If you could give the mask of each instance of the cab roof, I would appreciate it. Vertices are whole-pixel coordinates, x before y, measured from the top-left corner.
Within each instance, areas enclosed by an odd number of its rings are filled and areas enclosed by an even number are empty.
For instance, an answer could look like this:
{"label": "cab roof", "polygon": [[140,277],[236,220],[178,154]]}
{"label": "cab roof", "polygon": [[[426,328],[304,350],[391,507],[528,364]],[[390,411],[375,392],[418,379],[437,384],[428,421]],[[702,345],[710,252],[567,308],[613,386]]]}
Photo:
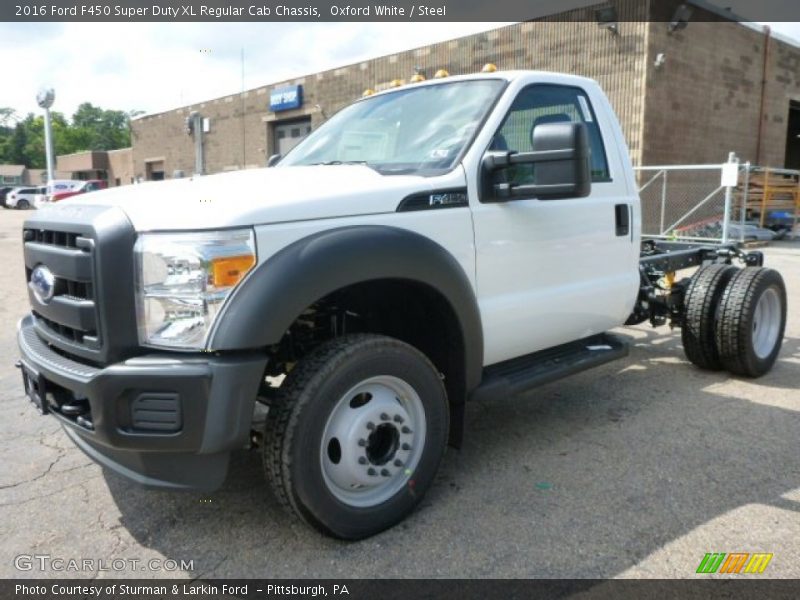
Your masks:
{"label": "cab roof", "polygon": [[590,83],[598,83],[593,79],[576,75],[537,70],[501,70],[486,73],[482,72],[468,74],[452,75],[440,78],[433,78],[414,83],[409,83],[375,92],[366,98],[389,93],[414,87],[421,87],[433,85],[439,85],[454,82],[488,79],[501,79],[510,82],[523,78],[539,77],[550,80],[557,79],[565,83],[578,85]]}

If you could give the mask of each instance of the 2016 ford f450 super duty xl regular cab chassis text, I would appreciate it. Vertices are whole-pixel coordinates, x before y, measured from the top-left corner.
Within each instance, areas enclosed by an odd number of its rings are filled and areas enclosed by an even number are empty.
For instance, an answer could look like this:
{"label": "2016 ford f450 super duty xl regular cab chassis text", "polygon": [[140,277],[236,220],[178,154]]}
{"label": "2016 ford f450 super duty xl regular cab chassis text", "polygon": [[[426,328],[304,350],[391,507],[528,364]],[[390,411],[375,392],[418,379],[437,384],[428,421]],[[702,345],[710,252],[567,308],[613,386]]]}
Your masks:
{"label": "2016 ford f450 super duty xl regular cab chassis text", "polygon": [[[606,331],[621,325],[645,322],[681,327],[686,356],[698,366],[755,378],[770,370],[780,349],[785,324],[786,291],[779,273],[763,267],[763,255],[728,245],[693,245],[641,239],[640,207],[635,179],[621,128],[605,95],[594,81],[574,76],[522,71],[451,77],[393,89],[361,99],[330,118],[273,167],[103,190],[46,207],[24,222],[24,256],[31,311],[19,324],[20,365],[27,394],[41,412],[60,420],[68,436],[96,462],[141,484],[159,488],[212,490],[223,483],[231,451],[251,445],[261,449],[267,479],[280,502],[310,524],[331,535],[352,540],[369,536],[404,519],[431,485],[446,446],[460,444],[465,400],[514,394],[626,355],[627,345]],[[697,267],[693,276],[676,279],[676,271]]]}

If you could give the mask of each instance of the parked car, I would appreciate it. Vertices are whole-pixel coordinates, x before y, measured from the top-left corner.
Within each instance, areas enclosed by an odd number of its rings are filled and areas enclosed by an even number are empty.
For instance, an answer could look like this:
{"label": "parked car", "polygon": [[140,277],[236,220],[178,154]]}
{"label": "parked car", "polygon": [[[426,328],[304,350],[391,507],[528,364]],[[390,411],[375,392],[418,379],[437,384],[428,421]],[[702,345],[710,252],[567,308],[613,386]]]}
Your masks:
{"label": "parked car", "polygon": [[61,194],[75,190],[79,188],[85,184],[85,180],[71,179],[55,179],[48,182],[46,186],[46,193],[49,201],[52,201],[52,197],[57,194]]}
{"label": "parked car", "polygon": [[6,207],[6,202],[7,196],[10,191],[14,189],[12,186],[5,186],[0,188],[0,206]]}
{"label": "parked car", "polygon": [[57,202],[73,196],[98,190],[108,188],[107,180],[87,180],[85,181],[80,181],[77,185],[69,186],[68,189],[60,190],[56,188],[49,196],[49,200],[52,202]]}
{"label": "parked car", "polygon": [[36,187],[18,187],[9,192],[6,201],[6,207],[23,210],[31,208],[36,208],[35,198],[37,194],[45,194],[46,190],[45,186],[40,186]]}

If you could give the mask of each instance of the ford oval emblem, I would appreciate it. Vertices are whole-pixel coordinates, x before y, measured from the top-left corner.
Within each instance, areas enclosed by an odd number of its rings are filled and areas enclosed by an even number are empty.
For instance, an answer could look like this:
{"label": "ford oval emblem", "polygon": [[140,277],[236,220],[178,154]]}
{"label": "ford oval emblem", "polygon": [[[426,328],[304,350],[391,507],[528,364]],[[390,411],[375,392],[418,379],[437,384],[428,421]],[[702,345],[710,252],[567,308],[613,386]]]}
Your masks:
{"label": "ford oval emblem", "polygon": [[48,267],[44,265],[39,265],[32,271],[30,283],[35,295],[40,302],[47,303],[53,298],[55,290],[55,277]]}

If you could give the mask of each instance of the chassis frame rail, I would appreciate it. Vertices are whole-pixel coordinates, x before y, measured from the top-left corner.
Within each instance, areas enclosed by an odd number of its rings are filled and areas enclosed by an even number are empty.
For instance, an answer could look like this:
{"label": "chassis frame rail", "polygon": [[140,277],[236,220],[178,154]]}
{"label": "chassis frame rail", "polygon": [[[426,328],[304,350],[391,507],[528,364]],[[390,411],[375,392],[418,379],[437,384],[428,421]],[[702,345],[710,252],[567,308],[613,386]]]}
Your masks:
{"label": "chassis frame rail", "polygon": [[735,243],[722,244],[669,241],[652,238],[642,238],[639,267],[641,284],[635,308],[626,324],[633,325],[649,320],[654,327],[669,323],[671,327],[679,327],[683,325],[685,291],[689,281],[688,277],[675,281],[676,272],[712,263],[731,264],[737,259],[745,266],[762,266],[764,261],[763,253],[757,251],[745,252]]}

